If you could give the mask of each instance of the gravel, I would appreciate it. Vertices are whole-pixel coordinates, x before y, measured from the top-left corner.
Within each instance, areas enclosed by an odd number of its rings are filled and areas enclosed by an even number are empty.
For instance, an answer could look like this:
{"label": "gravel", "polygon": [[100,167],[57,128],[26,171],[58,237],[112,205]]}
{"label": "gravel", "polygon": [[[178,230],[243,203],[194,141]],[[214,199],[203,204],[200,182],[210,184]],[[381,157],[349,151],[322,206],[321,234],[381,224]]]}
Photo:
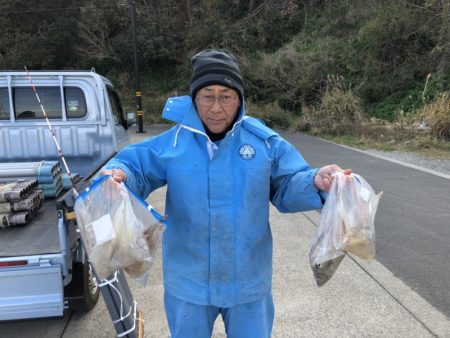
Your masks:
{"label": "gravel", "polygon": [[385,157],[415,165],[421,167],[433,170],[442,173],[450,175],[450,160],[438,159],[428,159],[422,155],[417,153],[400,151],[384,151],[369,149],[365,151],[367,152],[376,155]]}

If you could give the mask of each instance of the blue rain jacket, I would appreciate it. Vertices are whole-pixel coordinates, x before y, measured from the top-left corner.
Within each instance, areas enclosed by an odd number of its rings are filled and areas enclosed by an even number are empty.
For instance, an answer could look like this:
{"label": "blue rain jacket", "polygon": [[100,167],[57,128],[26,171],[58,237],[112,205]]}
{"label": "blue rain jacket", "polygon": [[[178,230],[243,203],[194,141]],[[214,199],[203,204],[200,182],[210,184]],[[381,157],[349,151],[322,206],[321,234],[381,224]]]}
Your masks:
{"label": "blue rain jacket", "polygon": [[163,236],[163,262],[164,284],[166,291],[178,298],[195,304],[228,307],[260,299],[271,291],[272,267],[272,236],[269,223],[269,200],[282,212],[295,212],[323,208],[322,200],[313,183],[315,169],[311,169],[296,149],[275,132],[254,118],[245,115],[244,104],[240,108],[238,120],[231,131],[217,144],[210,141],[198,116],[190,96],[168,98],[162,117],[179,123],[170,130],[158,136],[127,147],[115,156],[104,168],[120,168],[127,173],[126,185],[144,199],[154,190],[167,184],[166,209],[169,224]]}

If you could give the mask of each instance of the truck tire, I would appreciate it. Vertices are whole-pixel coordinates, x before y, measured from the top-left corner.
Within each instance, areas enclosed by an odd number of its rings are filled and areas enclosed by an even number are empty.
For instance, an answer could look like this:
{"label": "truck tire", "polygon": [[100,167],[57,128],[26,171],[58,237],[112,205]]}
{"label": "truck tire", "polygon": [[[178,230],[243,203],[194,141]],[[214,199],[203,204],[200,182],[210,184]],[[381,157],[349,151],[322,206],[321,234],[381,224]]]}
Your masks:
{"label": "truck tire", "polygon": [[91,310],[96,304],[99,298],[100,290],[92,268],[86,257],[84,264],[80,262],[75,262],[73,265],[73,271],[72,280],[71,284],[76,283],[73,285],[78,291],[79,289],[78,295],[69,299],[69,306],[73,311],[80,312],[87,312]]}

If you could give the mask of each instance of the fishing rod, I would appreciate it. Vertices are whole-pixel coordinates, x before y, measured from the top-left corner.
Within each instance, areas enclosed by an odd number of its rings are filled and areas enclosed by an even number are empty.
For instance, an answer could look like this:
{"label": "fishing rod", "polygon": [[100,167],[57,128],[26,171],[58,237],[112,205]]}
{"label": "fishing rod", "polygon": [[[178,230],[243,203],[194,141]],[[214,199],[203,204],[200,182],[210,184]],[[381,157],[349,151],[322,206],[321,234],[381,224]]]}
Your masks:
{"label": "fishing rod", "polygon": [[[27,74],[27,76],[29,80],[38,102],[40,106],[42,112],[45,118],[50,131],[54,142],[56,146],[58,154],[63,163],[64,166],[71,182],[72,182],[73,177],[71,172],[66,161],[62,150],[56,137],[56,135],[44,108],[41,102],[41,101],[34,84],[30,73],[25,64],[24,68]],[[75,197],[79,195],[77,191],[73,185],[72,186],[72,190],[74,194]]]}

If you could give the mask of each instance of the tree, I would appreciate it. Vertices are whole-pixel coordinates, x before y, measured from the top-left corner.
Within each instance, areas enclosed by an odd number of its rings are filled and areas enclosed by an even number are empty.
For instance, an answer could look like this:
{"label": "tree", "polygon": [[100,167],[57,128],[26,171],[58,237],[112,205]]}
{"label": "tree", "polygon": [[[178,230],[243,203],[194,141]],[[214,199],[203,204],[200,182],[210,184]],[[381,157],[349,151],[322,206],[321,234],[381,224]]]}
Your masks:
{"label": "tree", "polygon": [[49,68],[60,68],[75,61],[75,56],[71,45],[66,42],[75,36],[74,18],[77,14],[76,0],[69,0],[62,3],[55,3],[49,0],[42,1],[25,0],[20,2],[7,0],[1,2],[0,20],[4,29],[0,35],[2,60],[5,67],[22,69],[24,64],[36,69]]}
{"label": "tree", "polygon": [[82,64],[90,63],[106,70],[109,67],[127,61],[124,56],[128,51],[132,51],[130,40],[130,30],[129,17],[126,6],[119,6],[118,1],[108,0],[102,1],[90,0],[86,0],[80,10],[80,15],[76,21],[77,33],[79,39],[78,43],[74,47],[78,54]]}

